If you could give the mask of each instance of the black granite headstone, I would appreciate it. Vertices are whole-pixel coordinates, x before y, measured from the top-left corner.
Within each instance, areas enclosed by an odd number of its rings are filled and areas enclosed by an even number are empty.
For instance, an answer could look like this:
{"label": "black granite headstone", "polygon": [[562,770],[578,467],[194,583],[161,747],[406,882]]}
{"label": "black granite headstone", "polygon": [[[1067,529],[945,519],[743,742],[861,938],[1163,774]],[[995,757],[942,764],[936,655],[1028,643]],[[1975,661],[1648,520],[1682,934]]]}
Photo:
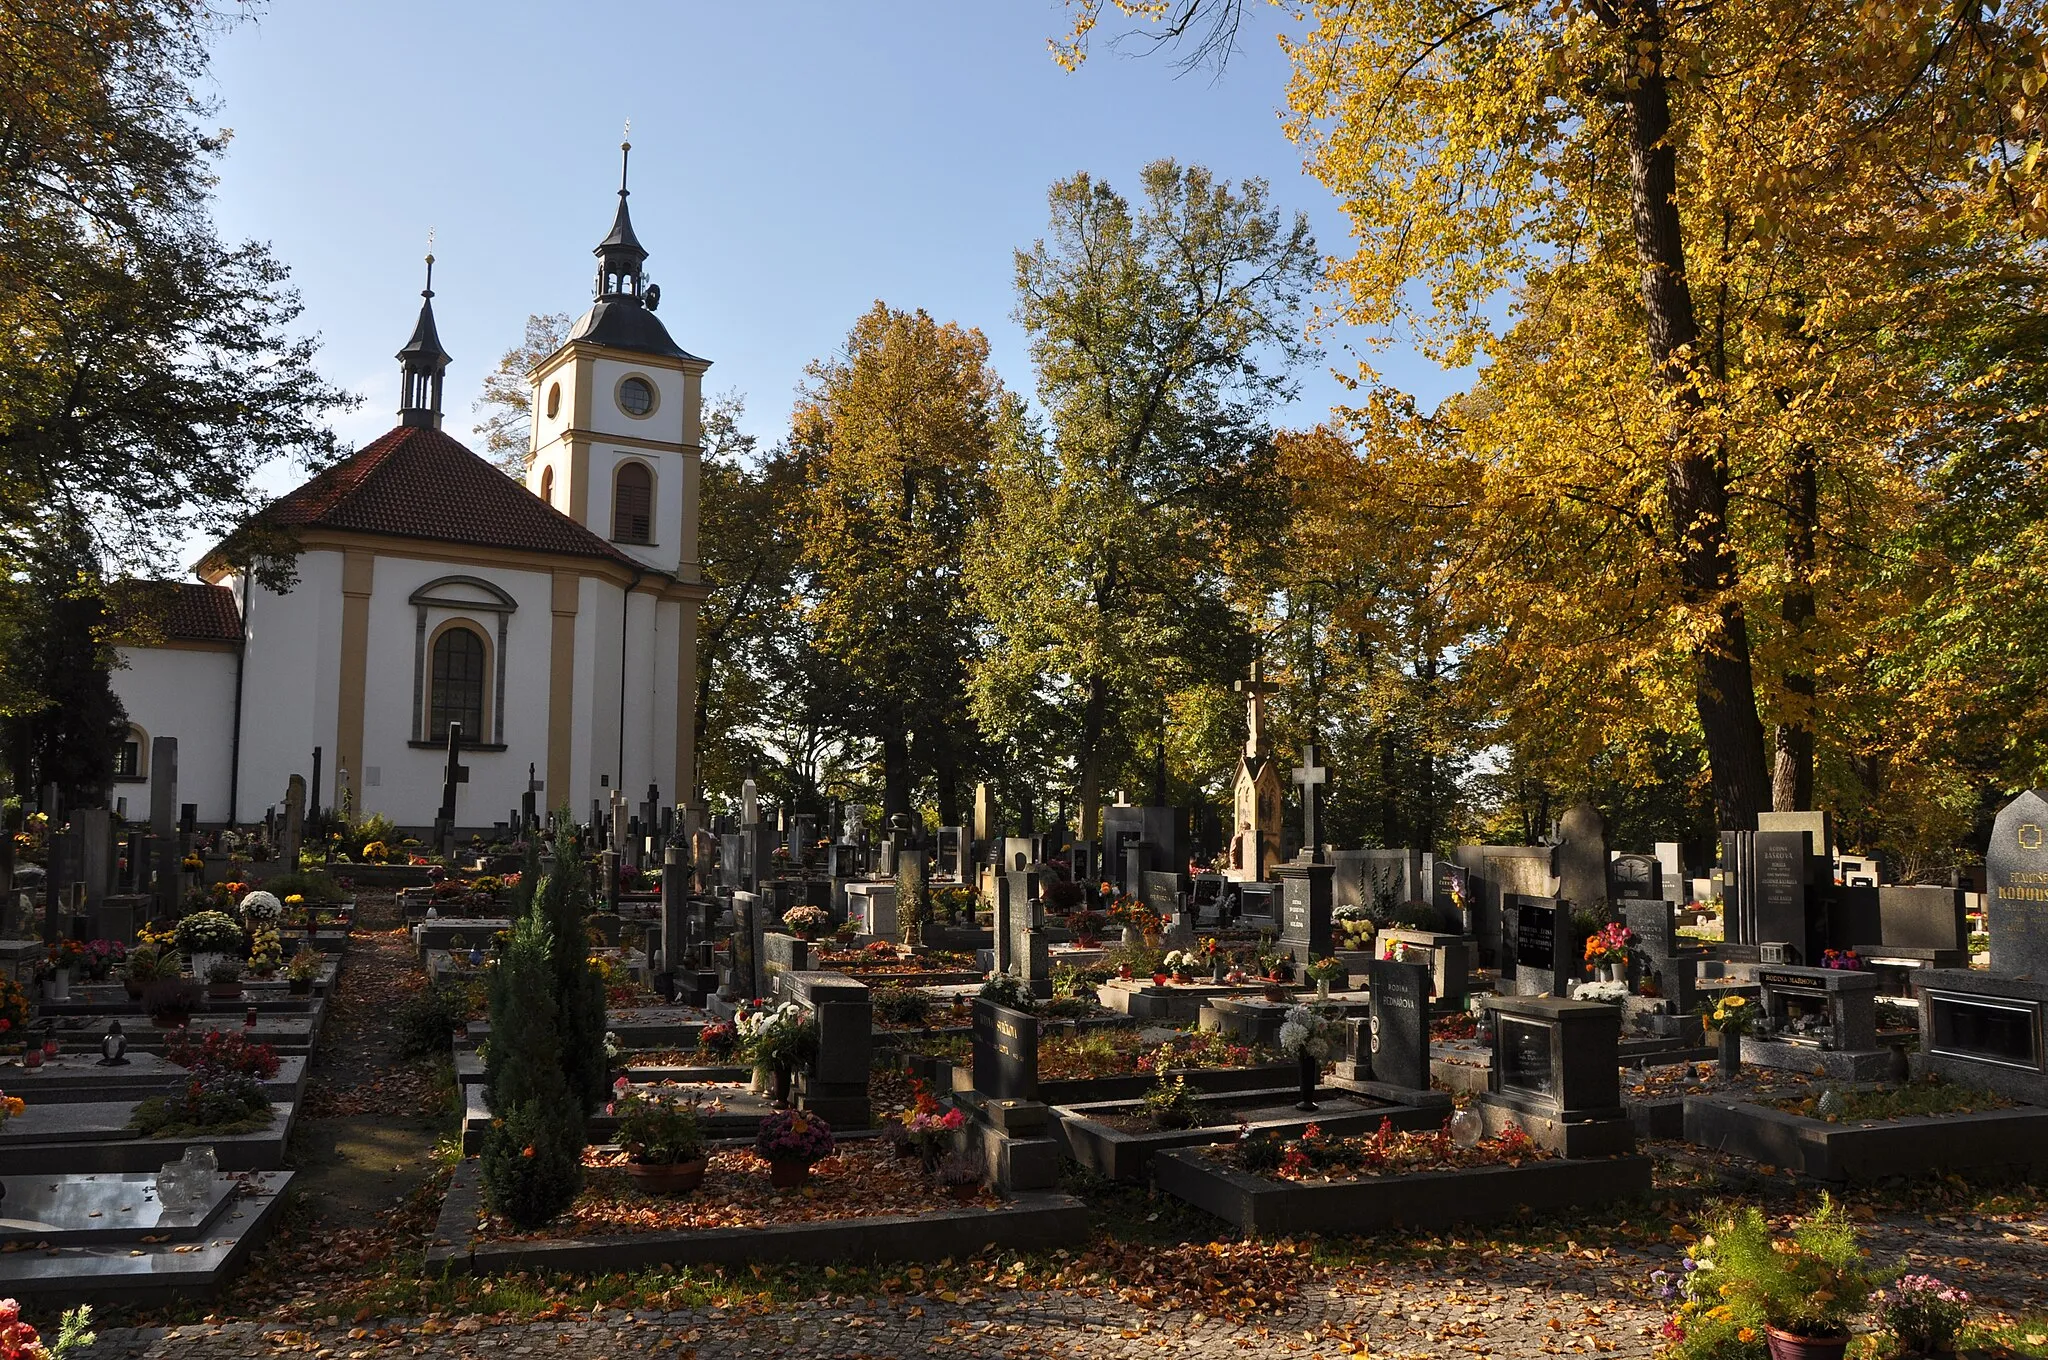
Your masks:
{"label": "black granite headstone", "polygon": [[1985,898],[1986,929],[1990,937],[1990,970],[2002,976],[2048,978],[2048,803],[2038,791],[2027,790],[2006,805],[1995,820],[1986,854],[1987,888]]}
{"label": "black granite headstone", "polygon": [[1662,898],[1663,894],[1662,878],[1663,866],[1655,855],[1619,854],[1610,860],[1608,872],[1608,896],[1610,900]]}
{"label": "black granite headstone", "polygon": [[1279,946],[1302,964],[1331,955],[1334,948],[1332,920],[1335,865],[1291,862],[1278,867],[1281,887]]}
{"label": "black granite headstone", "polygon": [[1556,899],[1512,895],[1514,931],[1512,943],[1516,968],[1514,976],[1515,990],[1519,995],[1565,995],[1576,974],[1579,960],[1574,957],[1569,916]]}
{"label": "black granite headstone", "polygon": [[1789,942],[1799,953],[1801,963],[1811,962],[1806,958],[1808,933],[1807,891],[1811,841],[1808,832],[1759,831],[1754,838],[1755,879],[1754,900],[1756,943]]}
{"label": "black granite headstone", "polygon": [[1424,965],[1377,959],[1369,963],[1371,1069],[1375,1080],[1413,1089],[1428,1089],[1430,1085],[1428,1010],[1430,971]]}
{"label": "black granite headstone", "polygon": [[1033,1015],[978,998],[974,1004],[973,1035],[973,1064],[974,1090],[986,1098],[1010,1100],[1034,1100],[1038,1098],[1038,1021]]}

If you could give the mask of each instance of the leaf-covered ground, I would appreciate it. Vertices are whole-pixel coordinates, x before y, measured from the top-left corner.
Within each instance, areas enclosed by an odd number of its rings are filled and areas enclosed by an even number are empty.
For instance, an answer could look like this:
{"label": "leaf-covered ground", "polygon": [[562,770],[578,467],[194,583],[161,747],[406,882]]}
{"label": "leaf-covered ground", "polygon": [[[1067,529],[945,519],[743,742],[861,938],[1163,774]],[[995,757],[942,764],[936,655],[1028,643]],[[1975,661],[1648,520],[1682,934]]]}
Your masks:
{"label": "leaf-covered ground", "polygon": [[[424,985],[389,900],[369,899],[325,1030],[295,1154],[307,1191],[249,1273],[215,1304],[109,1319],[89,1360],[246,1360],[300,1354],[357,1360],[388,1355],[458,1358],[507,1356],[844,1357],[1349,1356],[1653,1355],[1661,1316],[1640,1287],[1645,1275],[1683,1252],[1688,1223],[1711,1195],[1741,1193],[1784,1215],[1811,1205],[1814,1193],[1777,1170],[1673,1147],[1684,1159],[1660,1162],[1658,1198],[1619,1213],[1521,1223],[1484,1233],[1246,1242],[1195,1210],[1131,1187],[1073,1181],[1096,1209],[1097,1229],[1085,1249],[956,1260],[928,1266],[658,1270],[579,1278],[431,1278],[419,1266],[449,1174],[445,1141],[455,1126],[445,1064],[399,1061],[393,1014],[401,999]],[[1963,1284],[1985,1305],[1976,1341],[2048,1357],[2048,1199],[2028,1186],[1989,1190],[1941,1180],[1857,1195],[1853,1201],[1877,1256]],[[908,1099],[906,1084],[878,1084],[878,1105]]]}

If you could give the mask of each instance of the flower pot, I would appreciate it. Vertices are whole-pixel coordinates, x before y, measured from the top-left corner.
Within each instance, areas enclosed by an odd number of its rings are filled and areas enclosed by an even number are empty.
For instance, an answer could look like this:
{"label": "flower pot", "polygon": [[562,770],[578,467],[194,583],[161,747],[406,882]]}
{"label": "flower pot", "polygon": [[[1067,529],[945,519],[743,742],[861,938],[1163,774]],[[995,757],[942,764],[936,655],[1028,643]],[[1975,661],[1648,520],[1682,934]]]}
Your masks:
{"label": "flower pot", "polygon": [[1783,1331],[1775,1326],[1767,1326],[1768,1351],[1773,1360],[1842,1360],[1849,1338],[1847,1334],[1831,1337],[1811,1337]]}
{"label": "flower pot", "polygon": [[313,985],[313,978],[295,978],[288,980],[288,990],[290,995],[310,995]]}
{"label": "flower pot", "polygon": [[226,953],[218,951],[195,951],[188,955],[188,962],[192,977],[205,980],[213,966],[226,958]]}
{"label": "flower pot", "polygon": [[1719,1065],[1722,1076],[1732,1078],[1739,1074],[1741,1063],[1740,1043],[1741,1037],[1739,1031],[1725,1030],[1718,1033]]}
{"label": "flower pot", "polygon": [[701,1186],[708,1166],[708,1157],[701,1156],[692,1161],[656,1164],[628,1163],[626,1170],[640,1193],[663,1196],[693,1192]]}
{"label": "flower pot", "polygon": [[1285,984],[1269,983],[1263,986],[1263,996],[1266,1001],[1274,1003],[1286,1003],[1292,1001],[1294,995],[1292,987]]}
{"label": "flower pot", "polygon": [[771,1184],[778,1189],[796,1188],[808,1183],[811,1175],[811,1163],[793,1159],[777,1159],[770,1162]]}
{"label": "flower pot", "polygon": [[128,996],[131,1001],[139,1001],[143,995],[144,983],[131,977],[124,977],[124,987]]}
{"label": "flower pot", "polygon": [[242,994],[242,985],[238,982],[217,983],[209,981],[206,991],[209,1000],[228,1001],[239,999]]}
{"label": "flower pot", "polygon": [[1618,982],[1625,981],[1624,965],[1611,963],[1602,964],[1602,977],[1605,982]]}
{"label": "flower pot", "polygon": [[190,1010],[163,1009],[152,1013],[151,1020],[153,1027],[161,1029],[177,1029],[186,1027],[189,1022]]}
{"label": "flower pot", "polygon": [[1306,1111],[1318,1110],[1314,1097],[1318,1076],[1317,1060],[1308,1053],[1303,1053],[1298,1057],[1301,1099],[1296,1108]]}
{"label": "flower pot", "polygon": [[773,1103],[779,1108],[789,1108],[794,1074],[786,1069],[776,1069],[773,1078]]}
{"label": "flower pot", "polygon": [[954,1185],[950,1185],[946,1188],[950,1196],[957,1202],[967,1203],[973,1201],[979,1195],[980,1187],[976,1182]]}
{"label": "flower pot", "polygon": [[1176,984],[1192,984],[1195,980],[1192,974],[1184,971],[1173,974],[1172,979]]}
{"label": "flower pot", "polygon": [[1319,978],[1316,982],[1316,996],[1319,1001],[1328,1001],[1330,997],[1330,980],[1326,978]]}
{"label": "flower pot", "polygon": [[69,1000],[70,994],[71,973],[69,969],[59,969],[43,983],[43,999],[52,1002],[64,1002]]}

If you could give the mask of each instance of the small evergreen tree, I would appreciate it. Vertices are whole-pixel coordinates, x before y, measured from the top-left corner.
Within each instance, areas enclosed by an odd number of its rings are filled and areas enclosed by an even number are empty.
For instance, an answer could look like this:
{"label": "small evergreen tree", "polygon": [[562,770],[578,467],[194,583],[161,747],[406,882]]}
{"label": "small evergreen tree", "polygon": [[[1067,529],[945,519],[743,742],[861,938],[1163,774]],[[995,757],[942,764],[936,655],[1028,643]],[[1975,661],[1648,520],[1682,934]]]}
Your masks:
{"label": "small evergreen tree", "polygon": [[[486,1054],[486,1088],[495,1117],[485,1136],[481,1157],[485,1196],[490,1208],[523,1228],[539,1226],[569,1207],[581,1187],[586,1115],[571,1098],[561,1060],[563,1046],[551,959],[563,949],[551,936],[546,919],[536,910],[519,919],[490,984],[491,1036]],[[580,940],[571,940],[567,951],[582,957]]]}
{"label": "small evergreen tree", "polygon": [[586,935],[591,896],[581,828],[569,826],[557,837],[555,864],[538,889],[534,911],[544,919],[555,946],[552,959],[553,992],[561,1040],[559,1065],[569,1093],[587,1117],[603,1105],[609,1095],[610,1066],[604,1050],[606,1003],[602,979],[590,963]]}

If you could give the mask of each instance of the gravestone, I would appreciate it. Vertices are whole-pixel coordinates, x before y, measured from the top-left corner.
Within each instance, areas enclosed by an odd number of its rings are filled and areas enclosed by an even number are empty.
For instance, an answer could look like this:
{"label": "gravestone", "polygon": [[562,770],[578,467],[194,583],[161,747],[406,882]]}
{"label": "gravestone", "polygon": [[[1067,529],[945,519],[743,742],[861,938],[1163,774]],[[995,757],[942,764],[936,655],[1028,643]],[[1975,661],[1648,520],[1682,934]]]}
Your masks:
{"label": "gravestone", "polygon": [[1141,876],[1140,899],[1147,909],[1159,915],[1163,922],[1180,911],[1186,891],[1186,874],[1146,871]]}
{"label": "gravestone", "polygon": [[894,942],[899,938],[897,907],[897,886],[893,883],[860,882],[847,884],[848,919],[855,923],[857,933],[876,939]]}
{"label": "gravestone", "polygon": [[661,947],[660,972],[672,972],[682,967],[688,941],[686,856],[680,847],[669,845],[663,850],[663,871],[661,885]]}
{"label": "gravestone", "polygon": [[1886,948],[1943,951],[1961,951],[1967,948],[1968,933],[1963,890],[1955,887],[1886,885],[1876,889],[1879,931],[1875,942]]}
{"label": "gravestone", "polygon": [[1662,876],[1663,896],[1676,905],[1684,902],[1686,894],[1686,877],[1683,860],[1683,846],[1676,842],[1657,842],[1652,849],[1659,862]]}
{"label": "gravestone", "polygon": [[1653,855],[1626,853],[1612,857],[1609,863],[1607,897],[1611,902],[1626,899],[1663,899],[1663,864]]}
{"label": "gravestone", "polygon": [[872,1010],[870,990],[859,981],[837,972],[796,970],[780,974],[775,982],[777,999],[797,1002],[810,1010],[817,1021],[817,1054],[798,1075],[795,1087],[796,1106],[813,1112],[838,1129],[864,1128],[870,1121],[869,1080],[872,1063]]}
{"label": "gravestone", "polygon": [[1373,943],[1375,957],[1424,966],[1429,973],[1432,993],[1441,1004],[1462,1009],[1468,990],[1470,959],[1464,936],[1445,933],[1389,927],[1376,933]]}
{"label": "gravestone", "polygon": [[941,826],[937,833],[935,860],[935,872],[937,876],[965,882],[969,879],[965,834],[963,828]]}
{"label": "gravestone", "polygon": [[977,863],[985,859],[988,847],[994,835],[994,807],[992,797],[986,782],[978,782],[975,789],[972,834],[972,843],[969,849],[969,857]]}
{"label": "gravestone", "polygon": [[1043,904],[1039,894],[1039,875],[1034,872],[1013,871],[1005,876],[1001,889],[1003,900],[1007,902],[1008,972],[1024,981],[1031,995],[1044,999],[1052,996],[1048,942],[1043,929]]}
{"label": "gravestone", "polygon": [[1429,1061],[1429,970],[1421,965],[1374,958],[1369,964],[1371,1069],[1375,1080],[1413,1089],[1429,1090],[1431,1077]]}
{"label": "gravestone", "polygon": [[916,922],[920,928],[930,917],[928,897],[925,880],[925,858],[921,849],[903,849],[898,851],[895,864],[896,905],[899,928],[906,922]]}
{"label": "gravestone", "polygon": [[1796,962],[1809,962],[1807,894],[1812,853],[1809,834],[1804,831],[1758,831],[1753,838],[1754,885],[1751,891],[1753,937],[1744,943],[1786,942],[1794,948]]}
{"label": "gravestone", "polygon": [[[157,737],[152,740],[151,765],[151,844],[155,875],[154,893],[160,917],[177,917],[181,894],[181,860],[175,826],[177,807],[177,738]],[[286,861],[286,872],[297,870],[296,857]],[[301,805],[303,801],[303,781],[298,781]]]}
{"label": "gravestone", "polygon": [[1278,871],[1281,882],[1279,911],[1280,929],[1277,946],[1302,965],[1330,955],[1335,947],[1332,927],[1334,864],[1301,863],[1297,861],[1282,865]]}
{"label": "gravestone", "polygon": [[307,792],[306,782],[302,776],[293,773],[288,781],[282,827],[278,841],[278,860],[284,872],[297,872],[303,837]]}
{"label": "gravestone", "polygon": [[1278,687],[1264,680],[1261,663],[1254,661],[1248,679],[1236,683],[1236,689],[1247,697],[1248,735],[1233,783],[1234,822],[1225,875],[1234,882],[1261,882],[1281,857],[1283,797],[1277,760],[1273,756],[1265,729],[1264,698]]}
{"label": "gravestone", "polygon": [[1560,880],[1558,897],[1576,907],[1594,907],[1607,900],[1609,855],[1604,820],[1598,808],[1589,801],[1581,801],[1568,810],[1561,821],[1562,840],[1554,851],[1554,867]]}
{"label": "gravestone", "polygon": [[1038,1020],[1031,1014],[1006,1007],[978,997],[973,1006],[973,1088],[979,1095],[992,1100],[1038,1100]]}
{"label": "gravestone", "polygon": [[2001,976],[2048,978],[2048,799],[2030,789],[2009,802],[1995,820],[1986,855],[1985,921],[1991,944],[1990,967]]}
{"label": "gravestone", "polygon": [[1551,997],[1499,997],[1487,1001],[1487,1020],[1494,1056],[1486,1094],[1477,1105],[1488,1134],[1497,1135],[1508,1124],[1520,1125],[1540,1146],[1568,1157],[1621,1155],[1634,1150],[1634,1126],[1621,1104],[1618,1049],[1622,1013],[1620,1007]]}
{"label": "gravestone", "polygon": [[762,895],[742,890],[733,893],[734,930],[731,939],[733,985],[742,1000],[764,996],[764,938],[769,905]]}
{"label": "gravestone", "polygon": [[1565,996],[1578,973],[1579,960],[1575,955],[1569,910],[1553,899],[1517,895],[1511,900],[1513,932],[1510,944],[1515,964],[1514,991],[1517,996]]}

